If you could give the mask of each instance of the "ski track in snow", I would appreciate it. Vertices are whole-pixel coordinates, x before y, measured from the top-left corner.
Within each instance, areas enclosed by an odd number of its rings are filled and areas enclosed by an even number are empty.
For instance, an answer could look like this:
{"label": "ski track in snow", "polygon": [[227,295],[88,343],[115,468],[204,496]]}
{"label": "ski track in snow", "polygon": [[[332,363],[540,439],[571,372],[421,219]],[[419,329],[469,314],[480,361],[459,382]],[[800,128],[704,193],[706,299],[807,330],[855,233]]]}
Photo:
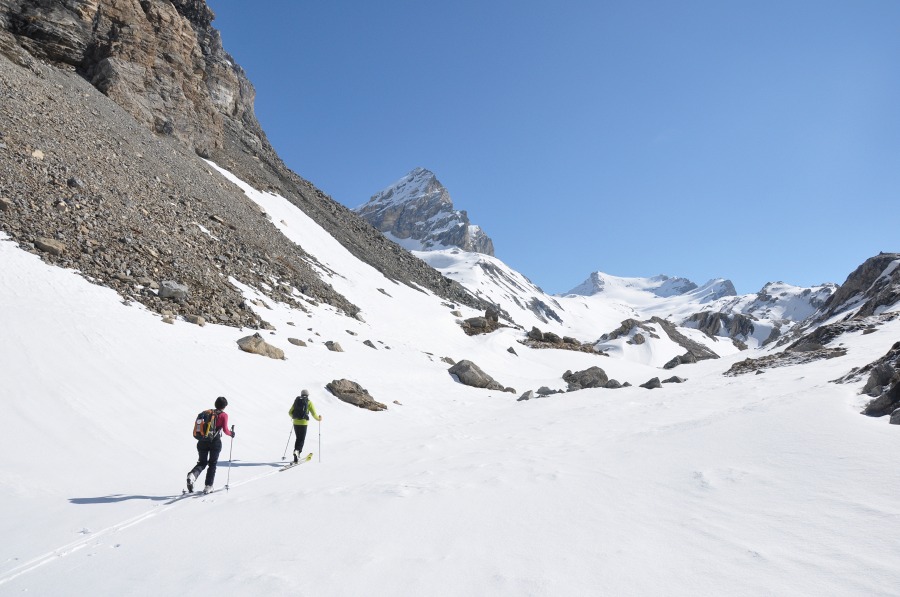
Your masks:
{"label": "ski track in snow", "polygon": [[[63,558],[91,545],[101,546],[100,539],[115,533],[121,532],[167,512],[171,511],[179,502],[187,502],[193,499],[200,501],[214,501],[217,494],[223,491],[230,491],[224,487],[208,495],[198,491],[173,496],[170,500],[160,505],[156,505],[153,510],[148,511],[98,531],[92,531],[84,538],[55,549],[47,553],[32,559],[0,575],[0,586],[37,569],[45,565]],[[229,488],[238,487],[252,483],[281,472],[280,468],[237,483],[229,483]]]}

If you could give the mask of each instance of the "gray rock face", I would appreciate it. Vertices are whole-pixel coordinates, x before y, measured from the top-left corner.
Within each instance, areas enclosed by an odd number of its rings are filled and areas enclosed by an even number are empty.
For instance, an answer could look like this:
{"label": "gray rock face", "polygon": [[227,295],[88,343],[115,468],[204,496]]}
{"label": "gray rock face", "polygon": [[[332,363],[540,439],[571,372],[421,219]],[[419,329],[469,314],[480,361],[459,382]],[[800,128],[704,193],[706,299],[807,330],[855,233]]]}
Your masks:
{"label": "gray rock face", "polygon": [[280,349],[269,344],[261,337],[259,333],[239,339],[237,343],[240,349],[246,352],[260,355],[275,359],[284,359],[284,352]]}
{"label": "gray rock face", "polygon": [[742,338],[746,339],[752,335],[755,329],[752,320],[747,316],[740,314],[729,314],[718,312],[702,312],[693,314],[687,321],[687,322],[696,324],[699,330],[713,338],[719,335],[724,331],[728,337],[735,338]]}
{"label": "gray rock face", "polygon": [[381,411],[387,409],[386,405],[378,402],[361,386],[357,383],[346,379],[334,380],[326,385],[326,389],[339,399],[343,401],[363,409],[374,411]]}
{"label": "gray rock face", "polygon": [[354,211],[378,229],[402,241],[417,241],[417,249],[425,250],[457,247],[467,251],[494,255],[493,242],[479,227],[471,225],[466,212],[454,209],[449,193],[431,172],[423,168],[416,168],[403,178],[386,189],[372,196],[368,202]]}
{"label": "gray rock face", "polygon": [[460,383],[473,387],[494,390],[506,391],[505,388],[471,361],[467,360],[461,360],[448,370],[450,374],[456,376]]}

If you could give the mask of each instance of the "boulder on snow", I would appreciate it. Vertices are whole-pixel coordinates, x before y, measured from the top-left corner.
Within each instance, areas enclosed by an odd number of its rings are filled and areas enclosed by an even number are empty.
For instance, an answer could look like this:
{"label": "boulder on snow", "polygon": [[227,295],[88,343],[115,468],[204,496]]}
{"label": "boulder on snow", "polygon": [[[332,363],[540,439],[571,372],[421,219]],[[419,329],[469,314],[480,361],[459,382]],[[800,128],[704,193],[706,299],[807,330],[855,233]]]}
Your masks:
{"label": "boulder on snow", "polygon": [[275,359],[284,359],[284,351],[267,343],[258,332],[254,334],[240,339],[237,342],[240,349],[246,352],[260,355]]}
{"label": "boulder on snow", "polygon": [[889,423],[892,424],[900,424],[900,408],[898,408],[893,411],[890,416]]}
{"label": "boulder on snow", "polygon": [[506,391],[506,389],[489,375],[482,370],[474,363],[468,360],[462,360],[448,370],[451,375],[455,376],[458,381],[462,384],[478,388],[484,388],[494,390]]}
{"label": "boulder on snow", "polygon": [[344,352],[341,346],[338,342],[330,341],[325,341],[325,345],[330,351],[337,352]]}
{"label": "boulder on snow", "polygon": [[381,411],[387,409],[386,405],[375,401],[368,391],[357,383],[346,379],[334,380],[325,386],[334,396],[343,401],[361,408],[373,411]]}
{"label": "boulder on snow", "polygon": [[662,387],[661,383],[658,377],[655,377],[650,380],[639,386],[648,389],[656,389]]}
{"label": "boulder on snow", "polygon": [[605,387],[609,379],[603,369],[597,366],[593,366],[585,370],[579,371],[574,373],[570,370],[565,372],[562,377],[568,384],[568,390],[571,391],[588,388],[592,388]]}

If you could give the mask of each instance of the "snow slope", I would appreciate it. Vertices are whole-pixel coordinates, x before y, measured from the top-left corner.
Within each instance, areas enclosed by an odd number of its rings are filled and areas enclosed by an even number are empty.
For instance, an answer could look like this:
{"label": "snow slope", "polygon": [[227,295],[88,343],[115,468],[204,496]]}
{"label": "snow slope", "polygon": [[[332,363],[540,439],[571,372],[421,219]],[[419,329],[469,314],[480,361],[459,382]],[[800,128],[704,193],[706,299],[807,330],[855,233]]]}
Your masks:
{"label": "snow slope", "polygon": [[[848,356],[739,379],[720,375],[746,352],[677,369],[688,381],[658,389],[589,390],[519,403],[514,395],[460,386],[449,376],[441,357],[473,360],[499,381],[523,391],[543,385],[562,387],[561,373],[598,364],[613,378],[637,384],[663,372],[642,359],[527,348],[516,342],[523,332],[508,327],[488,336],[466,337],[441,299],[392,282],[356,260],[301,212],[279,197],[246,189],[286,235],[302,243],[337,290],[363,309],[363,322],[306,302],[306,312],[277,303],[259,307],[276,329],[264,338],[285,350],[287,361],[240,353],[234,341],[252,331],[177,321],[174,325],[69,271],[54,268],[0,239],[0,377],[3,386],[0,425],[0,594],[73,595],[767,595],[896,595],[900,579],[898,478],[892,450],[897,428],[859,415],[857,388],[827,382],[884,354],[900,333],[900,320],[869,333],[845,336]],[[225,445],[214,494],[172,502],[197,456],[187,426],[217,395],[226,395],[238,437]],[[287,472],[277,473],[290,428],[287,410],[300,388],[308,388],[324,421],[311,427],[306,448],[317,453],[312,462]],[[324,390],[325,383],[343,376],[358,382],[390,408],[380,413],[364,411],[338,401]],[[325,340],[340,341],[342,354],[325,349]],[[311,342],[306,348],[287,343],[288,336]]]}

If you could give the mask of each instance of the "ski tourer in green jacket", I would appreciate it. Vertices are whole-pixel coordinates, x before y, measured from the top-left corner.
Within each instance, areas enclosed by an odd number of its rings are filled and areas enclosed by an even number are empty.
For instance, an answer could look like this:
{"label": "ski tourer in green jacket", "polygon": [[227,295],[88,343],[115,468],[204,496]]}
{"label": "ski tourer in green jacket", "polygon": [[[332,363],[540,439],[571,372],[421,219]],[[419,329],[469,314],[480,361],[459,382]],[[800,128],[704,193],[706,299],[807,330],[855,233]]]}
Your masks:
{"label": "ski tourer in green jacket", "polygon": [[299,396],[297,396],[288,413],[292,418],[293,426],[295,437],[295,445],[293,455],[295,464],[299,461],[300,455],[302,451],[308,427],[308,417],[310,415],[318,421],[322,420],[321,415],[318,415],[312,402],[309,398],[309,392],[304,389]]}

